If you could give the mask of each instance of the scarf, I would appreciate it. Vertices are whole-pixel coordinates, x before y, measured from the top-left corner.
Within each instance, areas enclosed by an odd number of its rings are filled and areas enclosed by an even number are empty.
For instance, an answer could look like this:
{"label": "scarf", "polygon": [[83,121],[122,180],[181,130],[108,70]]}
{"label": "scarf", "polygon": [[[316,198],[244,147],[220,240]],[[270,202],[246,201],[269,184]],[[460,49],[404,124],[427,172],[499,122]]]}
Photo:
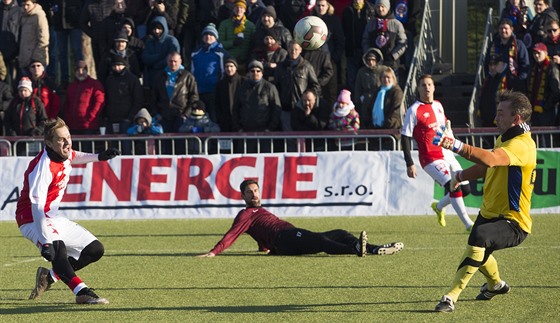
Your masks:
{"label": "scarf", "polygon": [[244,32],[245,28],[245,23],[247,18],[244,14],[241,18],[233,17],[232,18],[234,29],[234,35]]}
{"label": "scarf", "polygon": [[171,99],[175,87],[179,72],[183,70],[184,70],[184,66],[180,65],[179,69],[175,72],[171,72],[168,67],[165,67],[165,72],[167,73],[168,77],[166,83],[166,88],[169,99]]}
{"label": "scarf", "polygon": [[531,71],[529,81],[529,97],[530,101],[534,108],[535,112],[542,112],[542,108],[544,101],[544,94],[546,86],[546,76],[550,67],[550,60],[548,56],[544,60],[541,65],[537,63]]}
{"label": "scarf", "polygon": [[511,72],[513,76],[517,76],[517,49],[517,42],[516,40],[512,35],[511,40],[512,43],[509,50],[509,67]]}
{"label": "scarf", "polygon": [[383,128],[384,122],[384,101],[386,92],[390,90],[392,88],[393,84],[386,86],[381,86],[373,106],[372,113],[373,119],[373,123],[374,127],[379,128]]}
{"label": "scarf", "polygon": [[352,103],[350,103],[342,107],[337,103],[336,101],[333,107],[335,116],[340,117],[346,117],[350,112],[350,111],[354,109],[354,104]]}

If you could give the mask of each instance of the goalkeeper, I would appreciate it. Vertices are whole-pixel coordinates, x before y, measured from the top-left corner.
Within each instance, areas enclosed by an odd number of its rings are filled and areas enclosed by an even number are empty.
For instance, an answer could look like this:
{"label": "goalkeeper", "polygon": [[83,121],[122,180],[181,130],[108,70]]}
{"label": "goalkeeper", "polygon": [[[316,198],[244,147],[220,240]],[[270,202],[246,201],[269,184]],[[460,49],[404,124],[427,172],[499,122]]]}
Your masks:
{"label": "goalkeeper", "polygon": [[447,119],[444,113],[443,107],[440,102],[434,99],[435,86],[432,77],[424,74],[418,81],[418,93],[419,99],[410,106],[407,110],[401,134],[401,138],[408,178],[416,178],[416,168],[410,153],[412,137],[416,140],[418,147],[419,160],[422,167],[438,184],[445,188],[445,196],[438,202],[434,202],[431,206],[438,217],[439,224],[444,227],[446,226],[444,209],[447,205],[451,204],[466,228],[468,232],[473,224],[466,210],[463,197],[470,193],[470,187],[468,182],[463,182],[460,190],[449,190],[449,184],[451,171],[462,169],[453,153],[432,145],[432,139],[437,129],[444,125]]}
{"label": "goalkeeper", "polygon": [[494,296],[508,293],[511,287],[500,278],[497,262],[492,253],[497,250],[514,247],[522,243],[531,231],[532,221],[529,213],[536,168],[536,146],[533,140],[527,123],[531,118],[532,107],[526,96],[520,92],[505,92],[499,95],[495,121],[500,134],[492,151],[483,150],[463,143],[453,137],[449,124],[436,134],[433,140],[434,144],[453,151],[476,164],[469,168],[452,174],[451,189],[456,189],[461,181],[475,179],[484,177],[483,199],[479,214],[470,233],[467,246],[455,275],[452,285],[434,309],[440,312],[452,312],[455,308],[455,303],[475,272],[479,271],[485,276],[487,281],[481,288],[476,300],[491,300]]}

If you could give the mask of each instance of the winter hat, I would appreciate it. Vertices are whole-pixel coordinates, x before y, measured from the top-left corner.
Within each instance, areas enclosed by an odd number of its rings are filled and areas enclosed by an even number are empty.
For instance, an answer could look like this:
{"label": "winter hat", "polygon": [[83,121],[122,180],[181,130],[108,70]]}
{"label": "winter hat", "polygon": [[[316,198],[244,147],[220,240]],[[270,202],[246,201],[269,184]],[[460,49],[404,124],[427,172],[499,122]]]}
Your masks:
{"label": "winter hat", "polygon": [[277,43],[279,40],[279,36],[277,32],[272,28],[268,28],[270,29],[266,29],[265,33],[265,37],[268,36],[269,36],[275,39]]}
{"label": "winter hat", "polygon": [[350,104],[351,102],[352,104],[351,97],[351,93],[349,90],[345,89],[342,89],[338,97],[337,102]]}
{"label": "winter hat", "polygon": [[213,35],[217,40],[219,39],[219,35],[215,25],[216,24],[210,23],[203,29],[202,34],[202,35],[209,34]]}
{"label": "winter hat", "polygon": [[390,3],[390,1],[388,0],[376,0],[375,4],[378,5],[382,5],[388,9],[390,9],[391,8]]}
{"label": "winter hat", "polygon": [[245,10],[247,7],[246,2],[243,0],[236,0],[233,5],[233,8],[237,7],[235,6],[240,6],[244,8]]}
{"label": "winter hat", "polygon": [[259,68],[262,72],[264,68],[262,63],[260,61],[254,60],[250,62],[248,66],[248,70],[251,70],[253,68]]}
{"label": "winter hat", "polygon": [[204,102],[199,100],[200,101],[196,101],[193,103],[192,110],[191,114],[194,116],[204,116],[206,108]]}
{"label": "winter hat", "polygon": [[545,44],[541,42],[537,43],[536,43],[533,48],[534,51],[544,52],[548,53],[548,50]]}
{"label": "winter hat", "polygon": [[276,11],[274,7],[269,5],[270,6],[266,6],[266,7],[262,13],[261,16],[263,15],[267,15],[272,17],[275,21],[277,20],[277,16]]}
{"label": "winter hat", "polygon": [[123,65],[127,66],[128,64],[127,59],[118,55],[114,55],[111,59],[111,64],[112,66],[117,65]]}
{"label": "winter hat", "polygon": [[118,32],[114,39],[114,41],[121,41],[128,42],[128,37],[126,31],[121,30],[121,31]]}
{"label": "winter hat", "polygon": [[499,22],[498,26],[501,26],[505,24],[509,25],[512,28],[514,28],[514,25],[512,20],[508,18],[502,18]]}
{"label": "winter hat", "polygon": [[226,59],[224,63],[224,65],[228,63],[232,63],[236,68],[238,68],[238,64],[235,58],[231,57],[227,59]]}
{"label": "winter hat", "polygon": [[149,112],[146,108],[141,108],[136,114],[134,118],[135,123],[138,120],[136,119],[142,118],[146,120],[148,124],[148,127],[151,126],[152,118]]}
{"label": "winter hat", "polygon": [[44,68],[45,66],[45,64],[41,60],[36,58],[32,58],[30,62],[29,67],[30,67],[35,63],[40,63]]}
{"label": "winter hat", "polygon": [[32,84],[31,80],[27,77],[22,77],[18,85],[18,90],[21,88],[26,88],[31,92],[33,92]]}

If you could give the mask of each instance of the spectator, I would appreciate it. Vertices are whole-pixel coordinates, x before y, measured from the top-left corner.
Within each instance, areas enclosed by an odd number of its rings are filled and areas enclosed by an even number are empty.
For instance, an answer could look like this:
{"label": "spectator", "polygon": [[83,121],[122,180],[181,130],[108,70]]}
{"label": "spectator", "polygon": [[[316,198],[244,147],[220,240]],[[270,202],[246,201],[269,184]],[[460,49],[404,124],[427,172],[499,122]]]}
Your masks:
{"label": "spectator", "polygon": [[15,73],[17,69],[16,59],[19,51],[20,32],[21,20],[23,13],[22,9],[15,0],[2,0],[0,3],[0,51],[4,57],[4,61],[7,67],[7,79],[8,84],[13,84],[10,82],[14,81]]}
{"label": "spectator", "polygon": [[222,45],[218,42],[219,36],[214,24],[210,24],[202,30],[202,46],[192,54],[192,60],[191,71],[195,78],[198,87],[199,99],[204,102],[207,116],[213,121],[217,121],[217,115],[215,105],[215,93],[217,81],[221,79],[224,74],[224,60],[228,57],[228,53],[224,50]]}
{"label": "spectator", "polygon": [[239,65],[240,74],[244,74],[245,69],[245,65],[250,53],[252,39],[256,28],[254,24],[246,18],[245,14],[247,6],[244,0],[236,0],[233,5],[232,17],[221,22],[218,29],[221,42],[230,55],[236,59]]}
{"label": "spectator", "polygon": [[379,77],[381,84],[376,94],[372,96],[372,100],[367,102],[364,106],[366,110],[364,114],[360,114],[361,118],[361,124],[367,129],[373,128],[376,129],[398,129],[402,128],[402,118],[404,114],[404,110],[402,106],[403,92],[397,82],[396,76],[393,70],[389,67],[383,66]]}
{"label": "spectator", "polygon": [[379,49],[375,48],[370,48],[362,57],[365,66],[361,67],[356,77],[355,90],[353,93],[353,103],[355,101],[356,109],[361,116],[366,115],[366,110],[370,108],[365,106],[363,102],[373,102],[374,96],[377,92],[379,87],[381,86],[380,76],[381,68],[382,70],[383,55]]}
{"label": "spectator", "polygon": [[277,67],[274,78],[279,94],[282,108],[281,117],[281,125],[283,131],[292,131],[291,124],[291,112],[295,107],[296,104],[300,99],[304,91],[311,88],[315,93],[320,93],[320,85],[317,79],[313,66],[305,59],[301,56],[302,48],[298,43],[292,40],[289,44],[288,56],[286,60]]}
{"label": "spectator", "polygon": [[223,4],[219,5],[219,7],[217,13],[218,27],[221,23],[221,22],[230,18],[232,14],[233,10],[233,5],[236,0],[222,0]]}
{"label": "spectator", "polygon": [[262,0],[248,0],[246,13],[247,19],[256,25],[259,21],[266,7]]}
{"label": "spectator", "polygon": [[279,37],[275,29],[266,29],[266,36],[264,37],[263,44],[257,45],[253,51],[251,55],[253,60],[257,60],[263,63],[264,69],[264,78],[270,82],[274,82],[274,77],[275,71],[279,64],[285,60],[287,56],[287,51],[281,47],[278,42]]}
{"label": "spectator", "polygon": [[317,77],[320,87],[320,95],[331,106],[336,100],[338,88],[337,83],[336,69],[328,50],[328,47],[325,43],[321,48],[313,50],[302,50],[301,56],[311,64]]}
{"label": "spectator", "polygon": [[[331,113],[328,123],[328,129],[338,131],[349,132],[356,134],[360,127],[360,117],[351,99],[351,92],[343,88],[340,93]],[[335,143],[341,150],[353,149],[354,142],[354,138],[340,138],[335,141]]]}
{"label": "spectator", "polygon": [[551,5],[551,0],[534,0],[534,6],[536,15],[530,23],[528,28],[530,35],[530,39],[527,43],[529,44],[529,48],[534,44],[545,41],[546,36],[546,26],[549,25],[552,20],[559,21],[559,17],[557,13]]}
{"label": "spectator", "polygon": [[[141,58],[142,56],[142,52],[144,49],[145,45],[143,41],[135,36],[135,23],[131,18],[125,17],[123,22],[122,29],[120,29],[126,33],[128,39],[128,43],[127,47],[135,52],[136,52],[137,56]],[[140,62],[141,64],[141,59]]]}
{"label": "spectator", "polygon": [[546,30],[547,36],[545,39],[545,44],[547,47],[548,56],[557,64],[560,64],[560,22],[555,20],[551,20],[549,24],[546,26]]}
{"label": "spectator", "polygon": [[66,1],[58,0],[53,1],[58,8],[54,13],[52,20],[56,32],[57,44],[57,61],[60,66],[60,89],[65,91],[67,86],[70,81],[69,52],[69,45],[72,52],[72,59],[76,62],[83,60],[82,49],[82,32],[79,26],[79,22],[82,5],[82,0],[68,0]]}
{"label": "spectator", "polygon": [[[528,27],[528,23],[529,23],[527,15],[528,11],[528,8],[525,4],[525,0],[505,0],[505,5],[501,13],[500,19],[507,18],[511,20],[514,26],[513,31],[517,38],[523,40]],[[529,43],[524,43],[528,48],[532,45]]]}
{"label": "spectator", "polygon": [[157,119],[152,117],[146,108],[143,108],[138,111],[134,117],[132,126],[128,128],[127,133],[129,135],[156,135],[163,134],[163,129],[161,125],[159,125]]}
{"label": "spectator", "polygon": [[[18,84],[18,95],[11,102],[5,114],[5,119],[6,134],[9,136],[42,136],[44,124],[48,118],[43,105],[40,99],[33,95],[32,83],[30,79],[26,77],[23,77]],[[22,152],[20,151],[18,155]]]}
{"label": "spectator", "polygon": [[56,92],[54,82],[52,77],[48,77],[43,64],[40,60],[32,59],[29,68],[28,73],[33,85],[33,95],[37,96],[42,102],[49,119],[53,119],[57,117],[60,111],[61,105],[61,101],[60,97]]}
{"label": "spectator", "polygon": [[511,72],[507,67],[508,65],[507,58],[498,55],[494,55],[489,58],[488,65],[488,75],[484,81],[480,92],[479,105],[477,113],[481,120],[481,127],[494,127],[495,125],[494,121],[496,109],[496,100],[499,94],[507,90],[512,89],[512,84],[515,84],[512,79]]}
{"label": "spectator", "polygon": [[[291,117],[291,123],[293,131],[321,131],[325,129],[328,122],[332,106],[326,105],[324,100],[319,97],[311,90],[306,90],[292,112]],[[325,140],[321,139],[305,139],[306,147],[306,151],[322,151],[326,149]]]}
{"label": "spectator", "polygon": [[125,15],[133,20],[134,25],[136,28],[134,35],[140,39],[143,39],[147,34],[147,25],[148,21],[146,19],[151,9],[150,0],[125,0],[126,6]]}
{"label": "spectator", "polygon": [[306,11],[309,12],[313,7],[315,3],[314,1],[304,0],[279,0],[276,7],[278,10],[278,18],[288,30],[293,31],[296,24],[298,20],[304,16]]}
{"label": "spectator", "polygon": [[255,33],[253,43],[259,45],[263,43],[264,39],[268,35],[268,31],[274,31],[277,36],[277,41],[280,46],[286,50],[288,49],[288,43],[292,40],[292,36],[290,31],[283,26],[282,22],[277,19],[276,11],[273,6],[267,6],[264,10],[257,24]]}
{"label": "spectator", "polygon": [[[329,51],[333,68],[336,73],[333,77],[335,87],[333,97],[336,96],[337,84],[342,82],[341,78],[342,72],[341,60],[344,53],[345,41],[345,37],[340,18],[335,15],[335,11],[333,5],[326,0],[317,0],[315,7],[311,10],[311,14],[320,18],[324,21],[328,28],[328,38],[326,43]],[[323,96],[328,93],[323,92]]]}
{"label": "spectator", "polygon": [[[533,46],[533,56],[535,62],[530,71],[528,86],[528,97],[533,109],[531,120],[532,126],[554,126],[556,121],[558,104],[560,101],[560,74],[558,65],[551,61],[548,56],[546,46],[542,43],[538,43]],[[552,148],[551,144],[546,135],[540,143],[539,147],[548,147]]]}
{"label": "spectator", "polygon": [[48,65],[49,61],[48,55],[49,35],[49,27],[45,13],[42,7],[37,2],[37,0],[26,0],[22,2],[23,11],[23,15],[21,19],[21,33],[18,58],[19,67],[24,75],[33,58],[40,61],[45,65]]}
{"label": "spectator", "polygon": [[103,23],[105,27],[103,34],[103,40],[105,43],[104,47],[108,49],[112,48],[114,45],[114,40],[118,35],[120,33],[125,22],[126,17],[125,12],[126,8],[126,4],[124,0],[115,0],[113,5],[111,14],[105,18]]}
{"label": "spectator", "polygon": [[90,77],[88,73],[88,67],[84,60],[77,62],[74,73],[75,79],[68,86],[61,114],[72,134],[83,135],[90,135],[98,133],[101,118],[102,108],[105,102],[105,93],[101,82]]}
{"label": "spectator", "polygon": [[7,134],[5,130],[5,121],[4,123],[5,116],[5,112],[7,111],[10,104],[13,99],[13,96],[11,88],[8,84],[2,81],[0,81],[0,136],[4,136],[7,135]]}
{"label": "spectator", "polygon": [[346,80],[351,92],[355,93],[356,76],[360,68],[364,65],[363,60],[362,40],[363,32],[369,21],[373,19],[375,12],[373,4],[369,1],[361,0],[353,0],[351,4],[345,8],[342,14],[342,24],[345,37],[346,72]]}
{"label": "spectator", "polygon": [[139,78],[142,76],[142,71],[140,65],[140,58],[137,52],[128,48],[128,37],[125,30],[121,30],[114,38],[113,45],[103,56],[101,63],[97,70],[98,74],[98,80],[105,84],[105,82],[112,69],[112,57],[119,56],[123,58],[127,61],[128,68],[130,72]]}
{"label": "spectator", "polygon": [[233,132],[232,123],[232,111],[237,89],[244,79],[237,72],[237,63],[235,59],[230,57],[231,58],[226,59],[224,67],[225,73],[224,77],[220,80],[218,82],[216,86],[216,97],[216,102],[217,122],[220,127],[222,132]]}
{"label": "spectator", "polygon": [[[143,103],[143,91],[139,79],[129,71],[126,59],[119,56],[114,56],[112,63],[112,70],[106,80],[105,93],[104,120],[109,133],[118,134],[126,134],[129,127],[136,114],[140,109]],[[123,146],[123,153],[130,154],[131,148],[129,143],[127,147]]]}
{"label": "spectator", "polygon": [[113,10],[114,0],[86,0],[82,8],[82,11],[80,17],[80,27],[84,33],[91,38],[91,46],[92,54],[96,69],[100,66],[102,55],[108,50],[104,36],[105,27],[104,24],[106,18],[109,17]]}
{"label": "spectator", "polygon": [[4,62],[3,56],[1,51],[0,54],[0,81],[5,81],[7,77],[8,72],[5,61]]}
{"label": "spectator", "polygon": [[[156,16],[150,24],[150,34],[145,42],[145,47],[142,53],[142,60],[144,64],[143,85],[148,88],[152,88],[154,85],[154,80],[155,76],[164,70],[166,66],[166,59],[172,52],[180,52],[179,45],[177,39],[169,34],[166,19],[162,16]],[[164,125],[164,130],[167,132]]]}
{"label": "spectator", "polygon": [[183,67],[180,53],[177,51],[168,55],[167,60],[167,67],[161,72],[157,76],[154,83],[153,96],[152,94],[153,102],[152,106],[156,109],[151,113],[156,115],[156,117],[161,124],[165,133],[172,133],[177,132],[184,119],[191,114],[193,103],[199,100],[197,85],[195,77]]}
{"label": "spectator", "polygon": [[[504,18],[499,23],[498,32],[493,39],[493,43],[488,46],[487,59],[488,59],[493,55],[500,55],[500,60],[509,62],[507,67],[510,71],[512,84],[511,87],[517,90],[526,93],[526,89],[525,84],[530,66],[529,58],[527,50],[523,42],[517,39],[513,33],[513,24],[510,19]],[[488,63],[486,62],[486,70],[488,70]]]}
{"label": "spectator", "polygon": [[[261,132],[276,131],[280,125],[279,115],[280,111],[280,101],[278,92],[275,85],[262,78],[264,69],[263,64],[257,61],[253,61],[248,65],[249,76],[239,87],[237,91],[233,107],[232,118],[233,127],[234,131],[245,132]],[[257,140],[247,140],[247,152],[251,153],[260,152],[272,152],[270,145],[270,141],[266,140],[258,142]]]}
{"label": "spectator", "polygon": [[146,25],[150,27],[155,18],[159,17],[163,17],[167,23],[168,31],[169,35],[173,36],[176,27],[177,17],[177,11],[176,0],[149,0],[150,10],[144,20]]}
{"label": "spectator", "polygon": [[398,71],[400,57],[405,53],[407,46],[407,40],[403,25],[395,17],[393,13],[390,9],[390,4],[389,0],[376,0],[375,11],[375,17],[367,24],[362,37],[362,48],[365,53],[371,47],[380,49],[384,58],[383,64],[390,67],[395,71]]}
{"label": "spectator", "polygon": [[[211,120],[206,112],[206,108],[204,102],[199,100],[193,103],[192,110],[183,122],[178,131],[182,133],[190,133],[194,134],[199,133],[213,133],[220,132],[220,128],[219,125]],[[194,139],[187,139],[188,151],[189,154],[197,154],[202,153],[204,148],[200,146],[199,141]],[[210,152],[215,154],[215,147],[211,147]]]}

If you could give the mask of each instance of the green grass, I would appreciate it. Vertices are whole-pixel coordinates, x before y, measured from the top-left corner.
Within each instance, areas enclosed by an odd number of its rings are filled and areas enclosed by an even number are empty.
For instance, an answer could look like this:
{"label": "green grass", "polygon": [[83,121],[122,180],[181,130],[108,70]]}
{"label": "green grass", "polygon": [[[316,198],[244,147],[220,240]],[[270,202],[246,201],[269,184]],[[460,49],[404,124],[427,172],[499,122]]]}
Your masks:
{"label": "green grass", "polygon": [[473,278],[456,305],[456,312],[451,314],[433,313],[433,308],[450,283],[468,237],[457,217],[449,217],[447,228],[438,228],[435,217],[421,216],[310,218],[295,218],[290,220],[298,226],[316,231],[343,228],[357,234],[362,229],[367,229],[370,241],[382,243],[399,240],[405,243],[405,250],[398,255],[369,257],[315,255],[294,257],[268,256],[256,252],[256,245],[249,236],[242,236],[229,250],[215,258],[197,258],[193,256],[209,251],[231,224],[230,219],[122,221],[86,221],[80,222],[99,237],[106,247],[106,254],[100,261],[80,271],[79,275],[102,296],[110,300],[111,304],[103,306],[74,305],[74,297],[64,284],[58,283],[42,297],[34,301],[26,300],[34,284],[36,266],[47,264],[37,256],[39,251],[20,235],[14,222],[0,222],[0,321],[60,322],[79,321],[145,322],[150,321],[226,322],[435,322],[439,321],[488,322],[557,322],[560,294],[559,269],[560,263],[560,215],[534,215],[534,231],[520,247],[496,252],[502,276],[512,287],[510,294],[485,302],[473,300],[484,280],[479,273]]}

